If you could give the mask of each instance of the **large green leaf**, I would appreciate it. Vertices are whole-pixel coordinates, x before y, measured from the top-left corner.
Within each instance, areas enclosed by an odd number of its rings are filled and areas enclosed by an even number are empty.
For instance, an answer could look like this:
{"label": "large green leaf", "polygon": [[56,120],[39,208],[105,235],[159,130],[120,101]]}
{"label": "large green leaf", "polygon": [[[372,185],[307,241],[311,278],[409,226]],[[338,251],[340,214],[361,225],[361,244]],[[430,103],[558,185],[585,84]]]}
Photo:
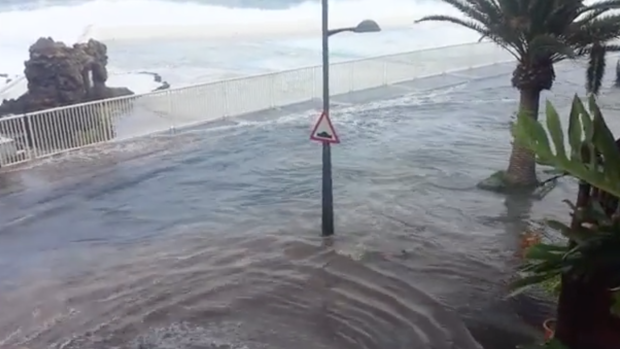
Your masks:
{"label": "large green leaf", "polygon": [[588,155],[589,163],[591,167],[595,167],[596,159],[594,146],[592,144],[594,130],[591,118],[589,114],[586,110],[581,100],[576,95],[575,98],[577,98],[577,102],[575,106],[577,108],[580,115],[580,121],[581,121],[585,137],[585,141],[582,143],[582,147],[585,147],[588,151]]}
{"label": "large green leaf", "polygon": [[526,113],[519,113],[515,127],[515,141],[528,148],[533,151],[542,162],[548,163],[553,166],[556,165],[550,160],[553,160],[553,154],[546,131],[540,123]]}
{"label": "large green leaf", "polygon": [[564,143],[564,136],[560,118],[556,110],[553,106],[550,101],[546,101],[546,114],[547,128],[553,142],[556,153],[557,159],[559,161],[567,161],[565,148]]}
{"label": "large green leaf", "polygon": [[513,297],[526,291],[532,287],[540,284],[543,282],[556,277],[559,273],[555,271],[551,271],[549,272],[526,276],[518,279],[511,283],[510,287],[513,291],[507,297]]}
{"label": "large green leaf", "polygon": [[607,126],[602,115],[602,113],[595,101],[595,97],[590,95],[589,105],[591,112],[593,115],[593,127],[594,129],[593,142],[597,150],[599,150],[603,156],[605,163],[605,172],[611,182],[620,180],[620,152],[615,144],[615,140],[611,132]]}
{"label": "large green leaf", "polygon": [[565,224],[555,220],[547,220],[546,222],[549,227],[558,231],[564,236],[569,239],[578,242],[580,242],[586,239],[590,236],[592,232],[587,229],[588,228],[583,227],[579,229],[573,229]]}
{"label": "large green leaf", "polygon": [[[581,153],[581,148],[585,147],[588,151],[590,160],[588,164],[583,164],[583,157],[571,155],[570,159],[566,159],[566,154],[561,151],[565,148],[560,143],[564,139],[563,132],[556,110],[549,102],[547,106],[547,126],[555,147],[555,152],[551,148],[548,135],[539,121],[522,114],[518,116],[514,132],[517,142],[533,151],[536,155],[539,161],[554,167],[620,198],[620,153],[616,147],[613,136],[606,124],[594,99],[590,100],[590,108],[595,117],[591,118],[578,98],[573,101],[569,123],[570,142],[571,154]],[[605,166],[599,166],[594,155],[598,152],[603,155],[606,162]],[[585,137],[578,146],[576,128],[581,128]],[[574,149],[577,145],[579,149]]]}
{"label": "large green leaf", "polygon": [[580,120],[581,112],[578,107],[577,104],[581,102],[576,94],[573,99],[571,111],[570,111],[568,132],[569,136],[569,144],[571,148],[571,161],[581,161],[581,154],[580,150],[582,146],[583,138],[582,140],[583,134],[582,125]]}
{"label": "large green leaf", "polygon": [[562,259],[563,254],[567,252],[567,248],[560,246],[553,245],[542,243],[538,243],[528,248],[526,252],[525,257],[529,260],[537,260],[558,261]]}

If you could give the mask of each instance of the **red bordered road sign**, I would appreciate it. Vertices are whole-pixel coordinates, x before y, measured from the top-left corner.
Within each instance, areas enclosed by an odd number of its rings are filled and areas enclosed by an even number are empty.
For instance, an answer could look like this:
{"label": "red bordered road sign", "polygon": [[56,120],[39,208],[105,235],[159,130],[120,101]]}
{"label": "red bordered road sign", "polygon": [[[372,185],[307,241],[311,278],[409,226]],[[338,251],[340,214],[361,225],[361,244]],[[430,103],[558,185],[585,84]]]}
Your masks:
{"label": "red bordered road sign", "polygon": [[340,143],[338,136],[328,115],[324,111],[317,121],[312,131],[310,138],[312,140],[327,143],[335,144]]}

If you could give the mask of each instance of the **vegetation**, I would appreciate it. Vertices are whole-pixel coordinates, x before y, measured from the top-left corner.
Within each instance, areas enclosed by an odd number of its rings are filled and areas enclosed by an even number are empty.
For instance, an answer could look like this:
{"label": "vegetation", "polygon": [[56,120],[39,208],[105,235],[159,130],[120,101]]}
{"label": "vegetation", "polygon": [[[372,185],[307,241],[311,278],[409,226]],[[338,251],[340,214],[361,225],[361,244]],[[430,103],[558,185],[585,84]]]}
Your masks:
{"label": "vegetation", "polygon": [[[513,131],[517,143],[534,154],[538,162],[555,168],[577,178],[580,182],[576,203],[565,200],[571,210],[572,222],[568,225],[558,221],[547,221],[548,225],[567,238],[568,243],[558,244],[539,242],[528,249],[525,262],[520,271],[524,276],[514,284],[518,292],[534,285],[542,285],[559,288],[555,337],[546,347],[577,349],[620,349],[620,244],[620,209],[618,205],[620,194],[620,141],[616,142],[606,123],[593,95],[588,100],[588,110],[577,96],[573,100],[567,133],[563,130],[558,114],[549,101],[546,106],[546,132],[540,122],[526,114],[520,115]],[[569,147],[564,146],[567,138]]]}
{"label": "vegetation", "polygon": [[[481,35],[481,39],[491,40],[511,53],[518,61],[512,76],[512,84],[520,92],[519,114],[528,116],[534,120],[538,118],[540,95],[542,91],[551,89],[555,78],[554,64],[565,59],[589,55],[588,82],[587,90],[596,94],[600,88],[604,70],[604,59],[606,52],[620,50],[618,46],[608,44],[611,40],[620,36],[620,15],[608,13],[611,9],[620,8],[620,0],[606,0],[590,5],[585,5],[583,0],[442,0],[462,13],[465,18],[442,15],[427,16],[416,22],[441,21],[453,23],[475,31]],[[514,141],[507,170],[500,173],[504,183],[511,187],[531,187],[537,185],[536,166],[533,152]]]}

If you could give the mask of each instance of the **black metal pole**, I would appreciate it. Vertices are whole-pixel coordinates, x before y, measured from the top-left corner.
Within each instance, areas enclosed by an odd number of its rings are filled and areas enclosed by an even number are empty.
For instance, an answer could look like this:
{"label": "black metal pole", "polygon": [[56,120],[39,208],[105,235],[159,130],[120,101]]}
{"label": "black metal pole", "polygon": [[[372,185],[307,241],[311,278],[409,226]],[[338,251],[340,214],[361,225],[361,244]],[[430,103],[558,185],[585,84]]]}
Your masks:
{"label": "black metal pole", "polygon": [[341,28],[328,30],[328,37],[330,36],[344,32],[354,32],[356,29],[356,27],[348,27],[346,28]]}
{"label": "black metal pole", "polygon": [[[330,143],[324,142],[322,152],[322,236],[330,236],[334,234],[334,216],[332,184],[331,153]],[[323,93],[323,112],[330,116],[329,85],[329,34],[328,21],[328,0],[322,0],[322,59]]]}

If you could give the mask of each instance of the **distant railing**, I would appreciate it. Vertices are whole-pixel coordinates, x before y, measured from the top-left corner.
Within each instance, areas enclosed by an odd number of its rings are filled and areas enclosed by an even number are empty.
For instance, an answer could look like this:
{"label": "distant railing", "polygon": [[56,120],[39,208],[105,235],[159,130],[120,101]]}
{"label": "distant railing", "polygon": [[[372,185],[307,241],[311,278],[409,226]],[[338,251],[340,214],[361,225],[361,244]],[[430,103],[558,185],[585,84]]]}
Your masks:
{"label": "distant railing", "polygon": [[[321,98],[321,67],[316,66],[249,77],[239,78],[150,93],[93,102],[0,119],[0,167],[12,165],[114,140],[132,138],[176,128],[191,126],[215,120],[309,101]],[[332,95],[337,95],[405,82],[424,77],[511,61],[511,56],[492,43],[478,43],[432,49],[338,63],[331,65],[330,87]]]}

